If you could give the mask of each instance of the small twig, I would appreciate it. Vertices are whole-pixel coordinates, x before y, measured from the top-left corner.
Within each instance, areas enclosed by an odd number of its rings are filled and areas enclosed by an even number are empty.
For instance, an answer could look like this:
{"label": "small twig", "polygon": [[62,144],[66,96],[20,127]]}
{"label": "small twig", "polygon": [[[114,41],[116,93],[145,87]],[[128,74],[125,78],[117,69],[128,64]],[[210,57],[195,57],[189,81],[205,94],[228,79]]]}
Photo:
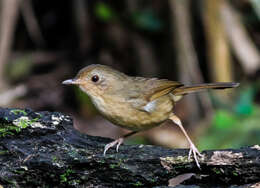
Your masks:
{"label": "small twig", "polygon": [[22,160],[22,163],[24,163],[30,159],[35,155],[31,154],[27,156],[26,157],[26,158]]}

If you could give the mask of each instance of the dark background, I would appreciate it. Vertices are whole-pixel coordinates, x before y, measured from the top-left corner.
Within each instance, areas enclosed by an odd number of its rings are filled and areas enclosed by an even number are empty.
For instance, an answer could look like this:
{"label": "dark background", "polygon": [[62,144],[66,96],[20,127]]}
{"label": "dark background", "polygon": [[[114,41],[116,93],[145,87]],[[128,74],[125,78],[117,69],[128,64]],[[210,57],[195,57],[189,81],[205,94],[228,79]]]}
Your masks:
{"label": "dark background", "polygon": [[[260,2],[255,0],[220,0],[216,1],[204,0],[169,0],[165,1],[151,0],[109,0],[105,1],[81,0],[46,1],[34,0],[0,0],[0,106],[5,107],[31,108],[35,110],[59,111],[74,116],[75,127],[81,131],[88,134],[116,138],[128,131],[116,127],[100,116],[87,96],[81,92],[78,88],[61,85],[62,80],[73,78],[80,69],[91,64],[105,64],[133,76],[156,77],[179,81],[186,84],[208,82],[233,81],[241,83],[240,87],[226,91],[213,91],[187,96],[176,105],[175,112],[181,119],[193,139],[200,149],[208,149],[234,147],[260,144],[259,72],[260,62]],[[163,126],[141,133],[129,139],[127,143],[146,143],[162,145],[169,147],[187,147],[187,142],[178,127],[170,122],[166,122]]]}

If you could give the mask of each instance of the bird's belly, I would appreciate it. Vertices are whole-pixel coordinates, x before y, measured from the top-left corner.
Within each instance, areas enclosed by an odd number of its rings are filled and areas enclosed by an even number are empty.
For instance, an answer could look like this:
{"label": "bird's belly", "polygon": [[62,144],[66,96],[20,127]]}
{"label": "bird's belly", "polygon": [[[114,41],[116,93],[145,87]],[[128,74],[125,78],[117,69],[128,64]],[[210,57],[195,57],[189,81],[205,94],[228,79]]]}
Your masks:
{"label": "bird's belly", "polygon": [[103,106],[101,107],[99,103],[98,109],[101,113],[104,116],[110,121],[116,125],[117,125],[124,128],[136,131],[139,131],[149,129],[154,127],[160,124],[169,118],[169,116],[172,112],[173,104],[171,100],[160,100],[162,101],[158,101],[158,105],[156,107],[153,112],[149,112],[141,111],[132,107],[130,104],[123,102],[118,102],[117,101],[116,106],[114,102],[110,103],[109,101],[105,102]]}

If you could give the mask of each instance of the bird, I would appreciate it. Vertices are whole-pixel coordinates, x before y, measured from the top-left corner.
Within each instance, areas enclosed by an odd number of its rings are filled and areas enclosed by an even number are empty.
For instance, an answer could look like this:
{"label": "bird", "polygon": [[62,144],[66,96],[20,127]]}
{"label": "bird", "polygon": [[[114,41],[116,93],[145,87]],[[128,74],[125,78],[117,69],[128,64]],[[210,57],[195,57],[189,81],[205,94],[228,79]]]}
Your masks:
{"label": "bird", "polygon": [[220,89],[233,88],[239,86],[239,83],[231,82],[205,83],[201,84],[185,85],[179,82],[165,79],[129,76],[106,65],[92,64],[81,69],[74,78],[63,81],[62,84],[71,85],[76,85],[89,96],[91,100],[99,112],[109,121],[116,125],[126,129],[131,130],[131,132],[120,137],[112,142],[105,145],[104,154],[112,147],[116,146],[116,151],[118,152],[120,146],[126,138],[135,134],[138,132],[150,129],[154,127],[158,126],[167,120],[170,120],[176,124],[181,130],[188,141],[190,150],[189,149],[188,159],[190,160],[192,154],[197,166],[200,168],[198,158],[203,156],[192,141],[184,128],[180,119],[173,111],[175,104],[187,94],[201,91],[207,89]]}

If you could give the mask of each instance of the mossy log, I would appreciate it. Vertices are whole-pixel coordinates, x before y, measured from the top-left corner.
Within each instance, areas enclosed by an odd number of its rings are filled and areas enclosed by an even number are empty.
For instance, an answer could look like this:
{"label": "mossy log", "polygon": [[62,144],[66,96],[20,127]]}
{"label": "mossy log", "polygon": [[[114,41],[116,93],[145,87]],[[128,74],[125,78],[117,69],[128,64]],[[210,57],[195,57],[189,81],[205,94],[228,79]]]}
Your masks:
{"label": "mossy log", "polygon": [[[29,109],[5,109],[1,108],[0,114],[0,187],[85,187],[89,186],[110,187],[151,187],[168,186],[170,182],[178,181],[182,183],[176,187],[215,187],[219,186],[232,187],[244,187],[255,184],[260,181],[260,146],[245,147],[240,149],[234,149],[203,151],[204,158],[200,158],[201,170],[197,167],[194,161],[187,158],[188,153],[188,149],[168,149],[156,146],[144,145],[122,145],[117,154],[114,149],[109,150],[106,156],[103,156],[103,149],[105,144],[111,141],[111,139],[97,137],[81,134],[73,128],[73,123],[71,117],[58,112],[35,112]],[[179,180],[188,175],[185,181]]]}

